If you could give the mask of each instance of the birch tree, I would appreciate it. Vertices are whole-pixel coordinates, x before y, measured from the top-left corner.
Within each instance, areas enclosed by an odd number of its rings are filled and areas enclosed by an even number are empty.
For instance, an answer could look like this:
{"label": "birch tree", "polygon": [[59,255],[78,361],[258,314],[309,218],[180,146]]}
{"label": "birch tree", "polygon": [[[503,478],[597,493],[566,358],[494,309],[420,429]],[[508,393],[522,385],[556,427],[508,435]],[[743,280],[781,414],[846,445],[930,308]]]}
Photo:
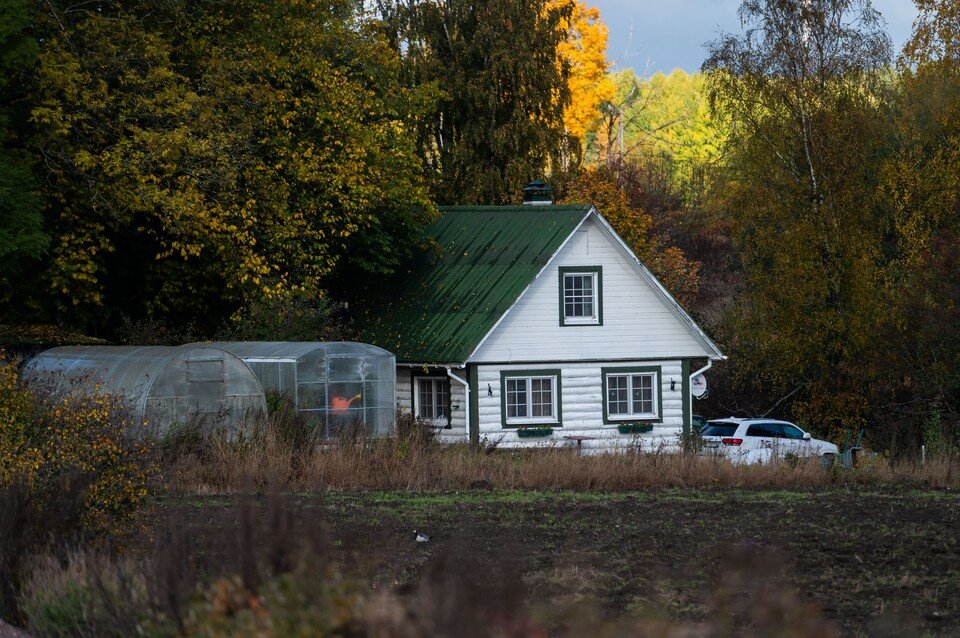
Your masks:
{"label": "birch tree", "polygon": [[729,173],[724,206],[734,220],[736,245],[743,272],[743,286],[727,320],[727,338],[737,352],[737,372],[776,394],[794,393],[795,415],[812,423],[862,424],[868,410],[862,387],[869,372],[863,363],[883,312],[880,290],[886,214],[877,194],[879,158],[888,139],[881,98],[892,50],[881,17],[868,0],[744,0],[739,11],[744,33],[724,36],[711,43],[704,69],[708,74],[708,93],[714,112],[732,126],[724,150]]}

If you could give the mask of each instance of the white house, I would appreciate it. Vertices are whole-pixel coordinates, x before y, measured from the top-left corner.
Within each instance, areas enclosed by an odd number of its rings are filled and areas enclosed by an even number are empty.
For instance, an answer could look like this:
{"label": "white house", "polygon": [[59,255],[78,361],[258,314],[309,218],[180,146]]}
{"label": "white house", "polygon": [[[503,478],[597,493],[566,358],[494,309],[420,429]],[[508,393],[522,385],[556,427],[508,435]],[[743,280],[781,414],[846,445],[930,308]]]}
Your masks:
{"label": "white house", "polygon": [[447,207],[428,231],[434,248],[401,273],[386,299],[369,299],[357,317],[363,339],[397,354],[397,405],[435,423],[446,440],[497,441],[501,447],[541,445],[581,445],[585,448],[611,448],[629,445],[670,449],[677,445],[680,433],[689,430],[692,411],[690,379],[724,355],[638,259],[593,206],[544,205]]}

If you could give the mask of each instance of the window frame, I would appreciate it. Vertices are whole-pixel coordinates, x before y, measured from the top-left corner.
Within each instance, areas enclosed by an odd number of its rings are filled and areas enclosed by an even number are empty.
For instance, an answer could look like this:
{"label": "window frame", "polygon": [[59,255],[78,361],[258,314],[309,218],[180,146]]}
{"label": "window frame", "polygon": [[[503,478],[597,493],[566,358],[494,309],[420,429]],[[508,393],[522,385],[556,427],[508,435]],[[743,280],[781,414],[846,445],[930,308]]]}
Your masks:
{"label": "window frame", "polygon": [[[663,399],[662,366],[633,366],[631,367],[601,367],[603,422],[608,425],[621,425],[626,422],[634,422],[641,421],[649,423],[663,423]],[[632,413],[624,415],[619,414],[611,415],[609,411],[609,376],[626,376],[631,377],[636,375],[651,375],[653,379],[652,389],[654,394],[653,401],[656,413],[640,414]],[[632,411],[632,400],[630,396],[632,388],[632,378],[628,386],[628,393],[629,403]]]}
{"label": "window frame", "polygon": [[[559,302],[559,323],[560,327],[569,326],[603,326],[603,299],[602,266],[560,266],[558,270]],[[565,313],[565,277],[573,275],[590,275],[593,279],[593,294],[594,314],[591,318],[573,317],[567,317]]]}
{"label": "window frame", "polygon": [[[413,414],[416,418],[420,418],[429,423],[448,429],[452,429],[452,385],[449,378],[445,375],[435,374],[417,374],[411,371],[411,393]],[[421,381],[426,381],[446,383],[447,387],[446,417],[434,418],[429,418],[420,416],[420,385]]]}
{"label": "window frame", "polygon": [[[528,426],[539,426],[562,427],[562,385],[560,369],[539,369],[537,370],[501,370],[500,389],[501,425],[503,429],[515,429]],[[552,378],[552,408],[553,414],[550,418],[542,417],[515,417],[508,419],[507,414],[507,379],[525,379],[529,381],[543,378]],[[528,387],[527,405],[532,406],[532,387]]]}

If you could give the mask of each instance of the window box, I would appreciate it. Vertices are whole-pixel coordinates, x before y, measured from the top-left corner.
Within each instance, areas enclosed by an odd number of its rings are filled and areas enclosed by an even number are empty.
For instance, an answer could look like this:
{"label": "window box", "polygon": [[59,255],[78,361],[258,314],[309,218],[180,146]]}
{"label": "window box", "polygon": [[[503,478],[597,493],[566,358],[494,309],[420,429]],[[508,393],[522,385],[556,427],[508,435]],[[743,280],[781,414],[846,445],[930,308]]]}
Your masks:
{"label": "window box", "polygon": [[633,434],[648,433],[653,430],[654,425],[649,423],[626,423],[618,425],[618,431],[622,434]]}
{"label": "window box", "polygon": [[527,438],[544,437],[552,435],[553,431],[553,427],[517,427],[517,433],[520,438]]}

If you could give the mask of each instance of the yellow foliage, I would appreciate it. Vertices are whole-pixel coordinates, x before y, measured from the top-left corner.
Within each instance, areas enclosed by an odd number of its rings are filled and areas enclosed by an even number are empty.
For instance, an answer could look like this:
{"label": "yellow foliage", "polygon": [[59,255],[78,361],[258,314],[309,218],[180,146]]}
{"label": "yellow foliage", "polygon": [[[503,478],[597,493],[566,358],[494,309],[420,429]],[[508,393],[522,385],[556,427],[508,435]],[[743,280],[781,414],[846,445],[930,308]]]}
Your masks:
{"label": "yellow foliage", "polygon": [[86,528],[94,532],[113,532],[127,522],[149,493],[149,486],[156,470],[148,441],[135,436],[118,399],[102,394],[65,396],[54,399],[39,398],[21,384],[15,363],[0,355],[0,487],[18,483],[25,485],[41,502],[64,476],[73,475],[86,486],[82,519]]}
{"label": "yellow foliage", "polygon": [[557,60],[560,65],[566,64],[569,70],[568,86],[570,93],[570,103],[564,112],[564,125],[567,133],[582,142],[590,128],[595,124],[600,115],[599,106],[613,97],[615,90],[614,82],[607,74],[609,63],[606,58],[606,49],[608,38],[608,28],[601,19],[599,9],[595,7],[589,7],[581,0],[548,0],[547,11],[567,7],[563,27],[568,36],[557,48]]}

